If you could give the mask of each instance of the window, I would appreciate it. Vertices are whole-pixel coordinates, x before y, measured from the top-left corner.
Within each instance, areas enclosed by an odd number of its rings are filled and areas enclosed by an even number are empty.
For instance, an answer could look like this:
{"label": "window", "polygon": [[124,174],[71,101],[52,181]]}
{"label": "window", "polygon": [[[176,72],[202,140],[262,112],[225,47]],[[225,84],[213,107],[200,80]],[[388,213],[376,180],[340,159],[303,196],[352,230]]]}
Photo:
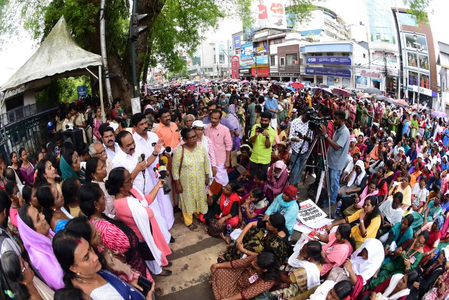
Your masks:
{"label": "window", "polygon": [[276,56],[272,55],[270,57],[270,64],[271,66],[275,66],[276,64],[275,57]]}
{"label": "window", "polygon": [[297,53],[293,53],[295,54],[288,54],[286,55],[287,61],[287,65],[297,65],[298,56]]}
{"label": "window", "polygon": [[285,66],[285,57],[281,57],[280,60],[280,66]]}
{"label": "window", "polygon": [[366,58],[366,55],[367,54],[363,53],[363,58]]}

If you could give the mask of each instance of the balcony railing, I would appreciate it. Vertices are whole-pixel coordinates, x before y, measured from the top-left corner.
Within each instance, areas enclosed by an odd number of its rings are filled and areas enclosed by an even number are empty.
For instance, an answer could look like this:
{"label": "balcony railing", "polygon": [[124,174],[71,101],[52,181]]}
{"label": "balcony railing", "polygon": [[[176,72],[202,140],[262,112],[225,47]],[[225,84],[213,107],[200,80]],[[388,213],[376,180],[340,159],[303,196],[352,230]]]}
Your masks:
{"label": "balcony railing", "polygon": [[37,113],[37,109],[36,104],[29,104],[31,105],[22,106],[6,112],[7,113],[0,114],[0,124],[3,126],[13,123],[33,115]]}

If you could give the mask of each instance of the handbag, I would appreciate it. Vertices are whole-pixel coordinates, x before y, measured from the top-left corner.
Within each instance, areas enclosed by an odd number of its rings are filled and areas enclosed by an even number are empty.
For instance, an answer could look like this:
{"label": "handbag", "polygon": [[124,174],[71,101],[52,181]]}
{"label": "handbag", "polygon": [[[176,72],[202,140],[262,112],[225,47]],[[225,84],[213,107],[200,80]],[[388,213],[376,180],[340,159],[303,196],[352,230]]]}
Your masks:
{"label": "handbag", "polygon": [[226,222],[223,223],[221,227],[218,228],[216,227],[217,219],[210,219],[208,223],[208,229],[207,233],[212,237],[219,238],[221,233],[225,233],[226,227]]}

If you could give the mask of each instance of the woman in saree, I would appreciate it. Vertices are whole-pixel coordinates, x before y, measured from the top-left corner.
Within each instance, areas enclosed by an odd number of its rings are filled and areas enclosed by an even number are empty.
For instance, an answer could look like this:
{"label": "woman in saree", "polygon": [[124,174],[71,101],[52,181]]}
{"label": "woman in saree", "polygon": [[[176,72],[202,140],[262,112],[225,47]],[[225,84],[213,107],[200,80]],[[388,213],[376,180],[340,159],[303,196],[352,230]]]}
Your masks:
{"label": "woman in saree", "polygon": [[288,261],[289,267],[287,268],[293,272],[286,274],[287,273],[281,273],[281,281],[284,283],[289,284],[289,287],[272,292],[273,295],[277,296],[281,294],[289,299],[294,300],[306,299],[317,289],[320,284],[320,272],[322,268],[322,264],[325,262],[322,255],[322,246],[320,242],[316,241],[310,241],[306,244],[305,244],[299,252],[292,255]]}
{"label": "woman in saree", "polygon": [[416,239],[409,240],[397,248],[394,253],[394,258],[388,261],[384,262],[379,271],[371,280],[368,286],[368,290],[372,290],[378,285],[388,278],[396,274],[400,273],[404,273],[411,269],[417,268],[424,254],[423,248],[427,241],[429,237],[429,231],[425,231],[419,234]]}
{"label": "woman in saree", "polygon": [[249,194],[242,197],[241,202],[239,215],[240,223],[244,226],[250,222],[259,221],[263,218],[265,212],[269,205],[269,201],[267,200],[264,192],[259,188],[254,188]]}
{"label": "woman in saree", "polygon": [[216,299],[251,299],[269,290],[273,287],[280,277],[279,264],[277,256],[271,252],[267,251],[255,256],[249,256],[243,259],[227,262],[213,264],[211,267],[212,275],[212,289]]}
{"label": "woman in saree", "polygon": [[83,171],[81,171],[80,162],[80,160],[78,154],[75,150],[69,148],[67,149],[66,149],[61,157],[60,162],[60,168],[62,176],[60,176],[64,179],[75,177],[82,183],[86,182],[85,181],[85,175]]}
{"label": "woman in saree", "polygon": [[87,295],[94,300],[126,299],[139,300],[153,299],[153,295],[155,288],[155,284],[153,284],[151,289],[146,297],[136,288],[123,281],[108,271],[104,270],[100,260],[88,241],[75,233],[63,230],[56,235],[53,242],[53,251],[64,273],[64,282],[66,287],[73,287],[81,290]]}
{"label": "woman in saree", "polygon": [[414,218],[412,214],[409,214],[404,217],[401,222],[395,223],[388,233],[380,237],[379,240],[383,242],[385,251],[386,258],[394,253],[389,249],[393,243],[397,246],[402,244],[413,237],[413,230],[412,225]]}
{"label": "woman in saree", "polygon": [[54,234],[45,218],[43,214],[33,207],[26,204],[19,209],[19,214],[17,219],[19,232],[24,246],[28,253],[32,265],[49,287],[55,290],[65,287],[62,278],[63,272],[52,250],[52,241]]}
{"label": "woman in saree", "polygon": [[433,222],[429,222],[422,226],[420,230],[417,232],[418,236],[421,232],[426,231],[430,232],[429,233],[429,237],[427,240],[426,244],[423,248],[424,254],[423,262],[426,262],[430,257],[437,249],[440,241],[441,235],[441,230],[444,224],[444,217],[442,216],[438,216]]}
{"label": "woman in saree", "polygon": [[234,130],[234,134],[230,134],[232,135],[233,143],[233,150],[238,150],[240,146],[241,142],[241,140],[243,137],[243,128],[241,123],[237,114],[237,110],[238,108],[236,102],[237,104],[237,99],[234,99],[232,104],[229,105],[226,118],[227,118],[229,123]]}
{"label": "woman in saree", "polygon": [[259,254],[265,249],[269,249],[276,254],[278,261],[285,261],[287,254],[288,232],[285,226],[285,217],[279,214],[272,214],[267,221],[257,221],[247,224],[240,235],[236,240],[235,245],[229,246],[227,250],[219,256],[218,261],[229,261],[239,259],[244,254],[248,256],[254,256]]}

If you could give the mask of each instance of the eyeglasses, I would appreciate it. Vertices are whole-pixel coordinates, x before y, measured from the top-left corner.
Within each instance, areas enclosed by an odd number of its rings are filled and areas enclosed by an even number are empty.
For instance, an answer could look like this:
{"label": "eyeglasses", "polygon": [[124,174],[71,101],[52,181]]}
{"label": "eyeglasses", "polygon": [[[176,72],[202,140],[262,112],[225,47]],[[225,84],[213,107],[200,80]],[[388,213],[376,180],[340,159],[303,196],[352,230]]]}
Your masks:
{"label": "eyeglasses", "polygon": [[196,139],[196,135],[192,135],[194,136],[187,137],[187,139],[192,140],[192,139]]}

